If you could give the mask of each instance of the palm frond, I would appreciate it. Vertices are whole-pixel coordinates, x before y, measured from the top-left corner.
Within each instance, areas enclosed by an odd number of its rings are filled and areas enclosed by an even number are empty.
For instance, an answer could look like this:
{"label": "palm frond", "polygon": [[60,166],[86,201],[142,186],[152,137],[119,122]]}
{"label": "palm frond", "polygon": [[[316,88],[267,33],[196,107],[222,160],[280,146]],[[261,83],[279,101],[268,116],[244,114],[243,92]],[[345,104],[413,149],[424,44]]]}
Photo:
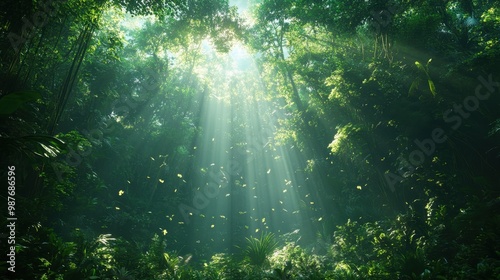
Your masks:
{"label": "palm frond", "polygon": [[267,259],[267,256],[273,252],[277,245],[277,241],[275,241],[275,237],[273,233],[264,233],[258,238],[250,237],[252,238],[246,238],[247,242],[247,245],[244,251],[245,255],[248,260],[252,265],[261,266],[265,264]]}

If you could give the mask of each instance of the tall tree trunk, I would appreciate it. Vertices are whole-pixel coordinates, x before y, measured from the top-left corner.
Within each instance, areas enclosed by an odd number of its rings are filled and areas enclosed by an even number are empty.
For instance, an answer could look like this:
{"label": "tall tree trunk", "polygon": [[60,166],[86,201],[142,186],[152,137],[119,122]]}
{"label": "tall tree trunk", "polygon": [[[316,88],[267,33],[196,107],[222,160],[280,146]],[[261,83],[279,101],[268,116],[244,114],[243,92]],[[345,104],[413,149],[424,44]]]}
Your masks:
{"label": "tall tree trunk", "polygon": [[90,23],[85,26],[83,31],[81,32],[77,42],[78,47],[74,57],[70,68],[59,93],[57,99],[57,103],[55,104],[55,108],[49,123],[48,126],[48,132],[53,135],[55,129],[69,98],[71,92],[78,75],[79,70],[83,61],[90,42],[92,38],[95,27],[94,23]]}

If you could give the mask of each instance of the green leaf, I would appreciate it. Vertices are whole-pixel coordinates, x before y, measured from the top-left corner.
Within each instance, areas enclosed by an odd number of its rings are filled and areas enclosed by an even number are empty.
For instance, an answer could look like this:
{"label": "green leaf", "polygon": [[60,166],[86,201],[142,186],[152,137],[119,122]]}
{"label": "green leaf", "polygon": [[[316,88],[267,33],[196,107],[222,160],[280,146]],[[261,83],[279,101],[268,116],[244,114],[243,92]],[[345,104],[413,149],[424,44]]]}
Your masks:
{"label": "green leaf", "polygon": [[38,92],[32,91],[21,91],[17,92],[14,92],[4,96],[0,100],[0,115],[10,115],[18,109],[24,104],[31,101],[35,101],[41,98],[41,96]]}
{"label": "green leaf", "polygon": [[415,65],[418,66],[416,67],[425,73],[427,73],[427,72],[423,66],[419,61],[415,61]]}
{"label": "green leaf", "polygon": [[428,79],[429,88],[433,96],[436,96],[437,94],[435,86],[432,80],[430,79]]}
{"label": "green leaf", "polygon": [[412,95],[418,88],[420,84],[421,80],[422,79],[418,78],[414,80],[411,85],[409,91],[408,96]]}
{"label": "green leaf", "polygon": [[58,155],[67,148],[65,142],[55,137],[50,136],[46,135],[29,135],[27,136],[22,136],[19,140],[26,145],[28,150],[34,154],[38,156],[46,158],[50,158],[58,156]]}

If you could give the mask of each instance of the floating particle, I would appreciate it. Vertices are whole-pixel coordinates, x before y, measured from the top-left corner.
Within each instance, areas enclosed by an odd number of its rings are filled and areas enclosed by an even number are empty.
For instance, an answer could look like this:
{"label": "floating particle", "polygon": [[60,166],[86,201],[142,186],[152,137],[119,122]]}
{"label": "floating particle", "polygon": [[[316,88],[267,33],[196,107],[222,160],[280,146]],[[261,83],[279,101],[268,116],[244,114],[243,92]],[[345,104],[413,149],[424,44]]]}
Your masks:
{"label": "floating particle", "polygon": [[152,158],[150,159],[154,161],[155,159],[153,157],[149,157]]}
{"label": "floating particle", "polygon": [[267,174],[270,174],[271,170],[272,169],[268,169]]}
{"label": "floating particle", "polygon": [[181,174],[177,174],[178,179],[179,178],[182,178],[184,176]]}
{"label": "floating particle", "polygon": [[259,230],[258,227],[255,231],[256,233],[260,231]]}
{"label": "floating particle", "polygon": [[362,190],[362,188],[359,184],[356,188],[359,190]]}
{"label": "floating particle", "polygon": [[122,196],[125,192],[123,190],[119,190],[118,194],[120,195],[118,196]]}
{"label": "floating particle", "polygon": [[163,179],[159,179],[159,182],[163,184],[165,181]]}
{"label": "floating particle", "polygon": [[318,221],[322,221],[323,218],[321,216],[318,220]]}
{"label": "floating particle", "polygon": [[169,232],[165,229],[163,229],[162,233],[163,231],[163,235],[165,235]]}
{"label": "floating particle", "polygon": [[265,223],[266,219],[265,217],[263,218],[262,218],[261,222],[264,223]]}
{"label": "floating particle", "polygon": [[211,228],[214,228],[216,226],[213,224],[212,223]]}

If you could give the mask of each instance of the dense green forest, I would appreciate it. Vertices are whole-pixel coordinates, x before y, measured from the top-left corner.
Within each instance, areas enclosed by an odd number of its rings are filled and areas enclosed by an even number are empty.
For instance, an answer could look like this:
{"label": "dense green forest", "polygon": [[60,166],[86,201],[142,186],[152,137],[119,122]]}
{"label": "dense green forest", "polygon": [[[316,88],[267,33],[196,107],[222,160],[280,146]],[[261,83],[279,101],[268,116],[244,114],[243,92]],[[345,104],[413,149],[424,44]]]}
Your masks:
{"label": "dense green forest", "polygon": [[3,279],[454,279],[500,279],[500,1],[488,0],[232,0],[5,0],[0,3],[0,120],[2,225],[1,238]]}

